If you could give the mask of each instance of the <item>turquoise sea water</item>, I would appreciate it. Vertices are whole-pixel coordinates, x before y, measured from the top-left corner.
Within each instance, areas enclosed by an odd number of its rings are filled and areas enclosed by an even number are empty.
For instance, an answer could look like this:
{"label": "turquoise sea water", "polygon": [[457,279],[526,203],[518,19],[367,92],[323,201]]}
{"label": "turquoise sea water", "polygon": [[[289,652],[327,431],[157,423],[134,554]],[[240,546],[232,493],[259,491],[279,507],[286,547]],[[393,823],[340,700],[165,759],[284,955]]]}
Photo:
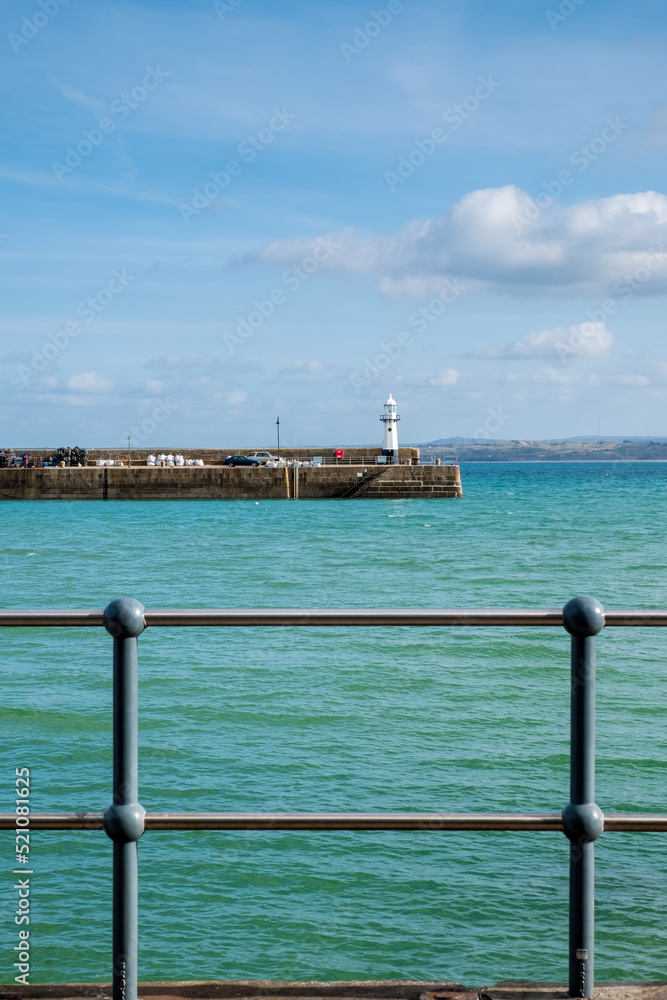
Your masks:
{"label": "turquoise sea water", "polygon": [[[140,798],[147,810],[350,810],[557,811],[568,800],[569,640],[561,629],[152,629],[140,638]],[[3,502],[0,506],[0,605],[98,607],[125,594],[154,607],[384,607],[559,606],[577,593],[591,593],[609,607],[665,607],[667,600],[667,465],[653,464],[464,465],[462,500],[206,502]],[[505,978],[566,979],[567,842],[557,833],[152,833],[140,841],[140,978],[145,979],[267,978],[272,979],[454,978],[477,986]],[[111,802],[111,640],[103,630],[5,630],[1,646],[2,811],[13,809],[14,767],[31,768],[33,810],[102,810]],[[597,802],[606,810],[667,811],[667,635],[656,629],[611,629],[599,638]],[[32,982],[109,980],[110,973],[111,844],[102,832],[32,834]],[[662,834],[606,834],[597,847],[597,979],[667,979],[667,842]],[[3,872],[2,982],[13,981],[13,833],[0,834]]]}

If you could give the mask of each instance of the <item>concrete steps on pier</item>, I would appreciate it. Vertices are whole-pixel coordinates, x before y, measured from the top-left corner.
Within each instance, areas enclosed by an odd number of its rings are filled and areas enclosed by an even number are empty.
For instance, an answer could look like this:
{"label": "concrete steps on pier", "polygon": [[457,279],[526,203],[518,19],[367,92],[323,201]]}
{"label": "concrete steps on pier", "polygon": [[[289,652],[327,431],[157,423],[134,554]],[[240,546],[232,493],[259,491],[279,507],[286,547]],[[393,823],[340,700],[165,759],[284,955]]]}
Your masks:
{"label": "concrete steps on pier", "polygon": [[393,480],[383,477],[376,482],[370,482],[367,487],[360,492],[359,496],[369,498],[387,498],[398,497],[402,498],[455,497],[460,495],[460,489],[451,483],[424,482],[420,479],[404,480]]}

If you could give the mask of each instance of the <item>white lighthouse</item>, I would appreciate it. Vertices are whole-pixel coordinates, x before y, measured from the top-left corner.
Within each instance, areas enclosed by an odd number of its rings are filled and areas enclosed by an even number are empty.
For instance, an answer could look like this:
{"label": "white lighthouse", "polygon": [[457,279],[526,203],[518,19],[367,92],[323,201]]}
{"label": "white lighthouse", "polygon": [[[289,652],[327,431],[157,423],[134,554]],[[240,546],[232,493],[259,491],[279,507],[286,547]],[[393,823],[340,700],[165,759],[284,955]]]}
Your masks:
{"label": "white lighthouse", "polygon": [[396,412],[396,403],[391,394],[384,405],[384,410],[383,414],[380,418],[384,425],[383,444],[383,448],[382,453],[386,458],[388,464],[399,464],[398,438],[397,431],[397,423],[400,418]]}

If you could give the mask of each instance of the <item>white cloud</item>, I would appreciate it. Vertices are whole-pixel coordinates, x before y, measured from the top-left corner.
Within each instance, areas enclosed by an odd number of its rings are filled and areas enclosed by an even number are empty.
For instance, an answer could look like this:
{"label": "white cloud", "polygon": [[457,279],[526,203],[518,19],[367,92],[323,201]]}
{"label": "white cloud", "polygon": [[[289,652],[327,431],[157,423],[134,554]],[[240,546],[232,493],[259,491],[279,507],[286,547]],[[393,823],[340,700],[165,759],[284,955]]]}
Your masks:
{"label": "white cloud", "polygon": [[113,381],[102,377],[96,371],[78,373],[67,378],[66,386],[70,391],[84,393],[88,395],[103,395],[109,392],[113,387]]}
{"label": "white cloud", "polygon": [[448,369],[444,369],[437,375],[429,379],[429,384],[432,386],[440,387],[444,388],[449,387],[457,383],[459,379],[460,373],[457,369],[449,368]]}
{"label": "white cloud", "polygon": [[229,393],[227,397],[228,404],[234,407],[238,406],[245,402],[247,398],[247,394],[245,392],[238,390]]}
{"label": "white cloud", "polygon": [[[662,251],[663,242],[667,243],[667,196],[651,191],[593,199],[568,207],[554,201],[531,221],[535,206],[529,195],[514,185],[470,191],[443,216],[413,220],[395,235],[363,234],[350,227],[332,235],[340,248],[320,264],[320,269],[372,274],[377,277],[384,293],[422,295],[439,288],[446,277],[462,279],[477,286],[506,291],[543,293],[614,294],[626,297],[644,289],[653,293],[667,291],[667,251]],[[317,239],[276,241],[246,258],[251,262],[280,267],[299,262],[316,248]]]}
{"label": "white cloud", "polygon": [[606,327],[604,322],[589,322],[531,332],[524,337],[499,348],[482,345],[475,351],[476,356],[497,359],[536,358],[545,359],[556,357],[565,360],[578,356],[584,358],[601,357],[609,353],[614,341],[614,336]]}

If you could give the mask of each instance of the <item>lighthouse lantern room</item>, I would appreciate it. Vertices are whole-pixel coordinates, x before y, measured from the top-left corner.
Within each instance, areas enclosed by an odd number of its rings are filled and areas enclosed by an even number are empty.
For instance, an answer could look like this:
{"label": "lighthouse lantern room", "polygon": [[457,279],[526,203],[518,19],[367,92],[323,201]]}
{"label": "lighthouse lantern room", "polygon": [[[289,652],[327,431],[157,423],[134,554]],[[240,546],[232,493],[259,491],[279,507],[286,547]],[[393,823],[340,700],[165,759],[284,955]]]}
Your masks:
{"label": "lighthouse lantern room", "polygon": [[380,418],[384,425],[383,446],[382,454],[386,457],[387,464],[399,464],[399,457],[397,427],[397,422],[400,418],[396,412],[396,403],[391,394],[384,405],[384,412]]}

